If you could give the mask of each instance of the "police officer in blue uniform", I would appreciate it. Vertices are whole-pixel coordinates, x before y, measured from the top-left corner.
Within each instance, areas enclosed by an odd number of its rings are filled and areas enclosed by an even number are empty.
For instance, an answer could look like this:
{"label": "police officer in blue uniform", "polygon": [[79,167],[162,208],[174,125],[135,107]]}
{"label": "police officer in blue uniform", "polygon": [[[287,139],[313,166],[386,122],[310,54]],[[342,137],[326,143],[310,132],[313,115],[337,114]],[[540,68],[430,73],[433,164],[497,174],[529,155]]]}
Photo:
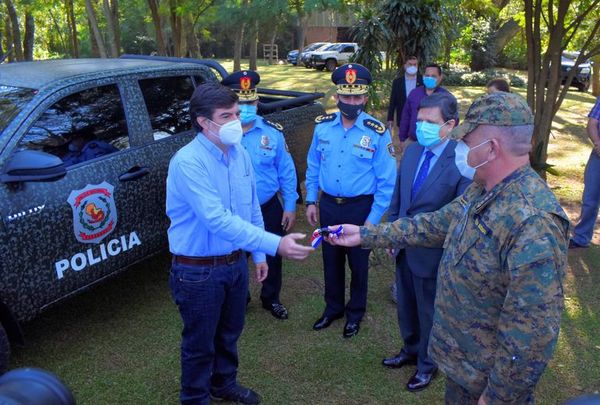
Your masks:
{"label": "police officer in blue uniform", "polygon": [[[298,200],[296,171],[293,160],[286,145],[281,125],[264,119],[257,114],[258,102],[258,95],[256,87],[260,80],[260,75],[256,71],[242,70],[228,76],[221,82],[235,91],[239,95],[240,118],[244,134],[241,142],[250,156],[255,175],[257,192],[266,231],[282,236],[293,227],[296,219],[295,215],[296,201]],[[274,317],[280,319],[288,319],[288,311],[280,301],[280,294],[282,283],[282,259],[279,255],[267,256],[268,276],[262,283],[261,298],[263,308],[269,310]],[[281,202],[279,196],[283,201],[283,207]]]}
{"label": "police officer in blue uniform", "polygon": [[[379,223],[390,203],[396,179],[396,162],[390,134],[383,124],[364,111],[369,85],[372,81],[370,72],[363,65],[353,63],[344,65],[333,71],[332,80],[337,87],[336,100],[339,112],[317,117],[313,139],[308,154],[306,180],[306,214],[310,225],[315,226],[320,216],[321,227],[345,222],[359,225]],[[369,250],[358,248],[342,248],[323,243],[323,257],[326,307],[322,315],[313,325],[313,329],[320,330],[328,327],[333,321],[346,315],[343,337],[350,338],[358,333],[361,320],[366,310]],[[345,267],[346,257],[351,271],[350,299],[345,306]],[[318,214],[316,204],[321,189]]]}

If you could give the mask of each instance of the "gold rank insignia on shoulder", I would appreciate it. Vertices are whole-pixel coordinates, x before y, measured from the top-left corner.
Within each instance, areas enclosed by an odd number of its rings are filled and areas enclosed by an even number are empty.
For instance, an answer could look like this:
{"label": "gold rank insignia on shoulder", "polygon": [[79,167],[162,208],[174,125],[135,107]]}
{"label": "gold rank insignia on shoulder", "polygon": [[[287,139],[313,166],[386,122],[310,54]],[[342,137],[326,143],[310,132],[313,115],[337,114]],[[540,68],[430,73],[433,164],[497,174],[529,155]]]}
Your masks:
{"label": "gold rank insignia on shoulder", "polygon": [[264,119],[264,122],[268,125],[278,130],[279,131],[283,131],[283,127],[281,124]]}
{"label": "gold rank insignia on shoulder", "polygon": [[373,130],[380,135],[384,134],[386,130],[385,126],[381,123],[375,120],[369,119],[365,119],[363,122],[364,125],[369,128]]}
{"label": "gold rank insignia on shoulder", "polygon": [[320,115],[315,118],[315,123],[320,124],[318,123],[333,121],[336,117],[336,115],[337,114],[334,113],[330,114]]}

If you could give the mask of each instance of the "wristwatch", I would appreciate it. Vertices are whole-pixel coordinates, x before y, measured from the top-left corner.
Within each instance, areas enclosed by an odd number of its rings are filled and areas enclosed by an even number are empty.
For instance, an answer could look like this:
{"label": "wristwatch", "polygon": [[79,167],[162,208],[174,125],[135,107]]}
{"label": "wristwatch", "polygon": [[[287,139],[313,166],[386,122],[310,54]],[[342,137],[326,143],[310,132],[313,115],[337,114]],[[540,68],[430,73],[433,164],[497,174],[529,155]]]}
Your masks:
{"label": "wristwatch", "polygon": [[307,207],[311,205],[315,205],[317,204],[316,201],[306,201],[305,204],[306,208]]}

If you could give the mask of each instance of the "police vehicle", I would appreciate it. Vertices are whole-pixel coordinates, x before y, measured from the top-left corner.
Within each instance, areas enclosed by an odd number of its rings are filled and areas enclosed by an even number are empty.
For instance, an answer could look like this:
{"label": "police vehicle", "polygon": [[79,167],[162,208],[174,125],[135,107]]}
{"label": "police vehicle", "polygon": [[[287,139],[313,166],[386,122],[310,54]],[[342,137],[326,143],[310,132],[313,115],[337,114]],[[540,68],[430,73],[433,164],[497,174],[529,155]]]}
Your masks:
{"label": "police vehicle", "polygon": [[[188,104],[195,87],[206,82],[217,82],[227,75],[225,69],[215,61],[153,57],[127,56],[117,59],[51,60],[0,65],[0,281],[0,373],[6,369],[9,355],[9,341],[23,343],[23,337],[18,323],[31,319],[45,309],[89,287],[166,248],[168,220],[165,214],[165,184],[169,160],[173,154],[195,136],[189,121]],[[299,173],[305,173],[307,151],[311,140],[315,117],[325,112],[316,100],[323,94],[259,89],[260,100],[259,109],[268,119],[281,124]]]}

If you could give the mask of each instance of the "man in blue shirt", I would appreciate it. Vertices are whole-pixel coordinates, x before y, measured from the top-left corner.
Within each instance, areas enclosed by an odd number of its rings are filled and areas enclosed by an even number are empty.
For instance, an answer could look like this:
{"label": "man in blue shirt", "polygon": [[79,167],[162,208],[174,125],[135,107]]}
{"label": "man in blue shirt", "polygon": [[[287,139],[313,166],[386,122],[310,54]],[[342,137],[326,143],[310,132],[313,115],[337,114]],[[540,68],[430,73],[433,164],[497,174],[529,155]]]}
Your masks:
{"label": "man in blue shirt", "polygon": [[[241,142],[250,156],[255,175],[257,192],[266,231],[279,235],[283,235],[295,225],[295,206],[298,199],[296,171],[293,160],[287,148],[283,134],[281,125],[264,119],[257,114],[258,102],[258,96],[256,85],[261,81],[258,72],[243,70],[231,74],[223,80],[221,84],[228,86],[239,95],[240,118],[244,134]],[[280,319],[288,319],[288,311],[280,301],[280,294],[282,283],[282,259],[280,255],[272,256],[268,255],[266,260],[269,269],[267,278],[262,282],[261,299],[263,308],[269,310],[274,317]],[[278,195],[279,192],[283,201],[283,208]]]}
{"label": "man in blue shirt", "polygon": [[236,379],[238,362],[237,341],[243,329],[246,297],[248,289],[248,269],[245,255],[242,250],[251,252],[256,266],[256,281],[261,282],[267,277],[268,269],[264,254],[276,254],[295,259],[304,259],[313,249],[296,243],[305,235],[292,233],[283,237],[264,231],[250,157],[240,144],[242,134],[237,95],[226,87],[212,83],[198,86],[192,96],[189,107],[192,124],[198,135],[172,157],[168,170],[166,212],[171,222],[168,232],[169,244],[173,259],[169,282],[173,298],[178,307],[183,323],[181,350],[181,387],[180,398],[182,404],[209,404],[209,397],[246,404],[256,404],[260,402],[259,394],[238,384]]}
{"label": "man in blue shirt", "polygon": [[[317,117],[313,139],[308,154],[306,180],[306,213],[309,223],[313,226],[317,225],[318,216],[316,207],[319,190],[321,190],[319,216],[322,227],[338,223],[367,224],[379,223],[390,202],[394,187],[396,174],[396,162],[390,135],[383,124],[364,112],[371,75],[364,66],[352,63],[343,65],[332,73],[332,80],[337,87],[336,101],[340,112]],[[333,321],[347,315],[343,336],[349,338],[357,334],[366,308],[367,294],[369,250],[358,248],[341,248],[327,244],[322,244],[326,307],[322,315],[312,327],[316,330],[327,328]],[[345,268],[346,256],[352,273],[349,302],[345,305]]]}

